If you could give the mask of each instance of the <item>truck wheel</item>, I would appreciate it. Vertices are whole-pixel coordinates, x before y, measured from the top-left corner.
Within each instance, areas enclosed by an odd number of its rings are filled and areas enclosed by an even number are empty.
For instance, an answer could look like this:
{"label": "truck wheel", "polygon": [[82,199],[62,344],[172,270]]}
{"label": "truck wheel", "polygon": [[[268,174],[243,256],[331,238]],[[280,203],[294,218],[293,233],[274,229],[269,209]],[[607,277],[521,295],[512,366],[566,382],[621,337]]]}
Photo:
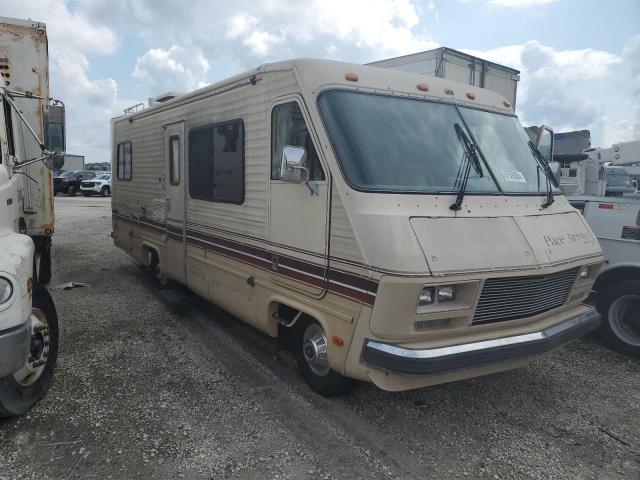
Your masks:
{"label": "truck wheel", "polygon": [[631,280],[616,283],[605,290],[598,301],[598,309],[602,316],[602,322],[599,332],[601,338],[609,347],[616,351],[633,357],[640,358],[640,280]]}
{"label": "truck wheel", "polygon": [[68,189],[68,196],[74,197],[75,195],[76,197],[76,187],[74,186],[70,186]]}
{"label": "truck wheel", "polygon": [[103,187],[101,191],[101,193],[103,197],[106,197],[110,195],[110,191],[109,187]]}
{"label": "truck wheel", "polygon": [[324,330],[318,322],[309,318],[305,318],[300,320],[295,327],[294,338],[294,352],[299,369],[304,379],[315,392],[327,397],[333,397],[348,393],[353,385],[353,381],[331,369],[327,357],[328,340]]}
{"label": "truck wheel", "polygon": [[57,315],[54,304],[47,290],[43,286],[35,284],[33,288],[33,305],[31,317],[31,347],[27,363],[19,370],[13,374],[0,379],[0,418],[16,417],[23,414],[33,407],[46,393],[50,385],[57,357],[59,336]]}

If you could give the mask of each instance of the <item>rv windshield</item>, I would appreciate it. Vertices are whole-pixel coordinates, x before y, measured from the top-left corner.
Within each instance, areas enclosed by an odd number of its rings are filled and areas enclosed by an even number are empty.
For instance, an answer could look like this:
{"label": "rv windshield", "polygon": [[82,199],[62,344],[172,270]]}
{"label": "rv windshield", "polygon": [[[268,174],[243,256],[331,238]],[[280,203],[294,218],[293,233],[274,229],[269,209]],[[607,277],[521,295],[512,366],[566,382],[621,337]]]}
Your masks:
{"label": "rv windshield", "polygon": [[546,179],[528,145],[528,135],[515,117],[423,100],[340,90],[332,90],[320,95],[319,106],[345,177],[350,184],[358,189],[397,192],[457,192],[456,179],[463,160],[464,149],[456,134],[455,124],[466,124],[478,145],[484,164],[491,168],[492,176],[487,170],[482,178],[472,168],[465,192],[546,193]]}

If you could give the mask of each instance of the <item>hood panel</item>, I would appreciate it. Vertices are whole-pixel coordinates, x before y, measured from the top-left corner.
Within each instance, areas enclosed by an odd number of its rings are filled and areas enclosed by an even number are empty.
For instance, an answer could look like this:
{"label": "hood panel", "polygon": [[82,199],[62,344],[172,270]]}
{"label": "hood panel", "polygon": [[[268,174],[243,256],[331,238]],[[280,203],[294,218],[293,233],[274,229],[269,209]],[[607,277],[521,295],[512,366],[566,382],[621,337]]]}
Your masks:
{"label": "hood panel", "polygon": [[513,217],[479,218],[413,218],[409,219],[433,275],[450,274],[467,271],[498,270],[518,269],[537,266],[539,262],[530,246],[525,239]]}
{"label": "hood panel", "polygon": [[434,275],[453,274],[460,272],[502,270],[533,268],[552,265],[585,256],[598,255],[601,251],[597,241],[577,212],[568,212],[561,214],[524,216],[520,217],[460,218],[430,218],[414,217],[409,220],[431,270]]}
{"label": "hood panel", "polygon": [[546,264],[554,264],[574,258],[601,254],[601,249],[596,238],[581,217],[577,212],[569,212],[562,214],[516,217],[515,220],[540,260],[544,258]]}

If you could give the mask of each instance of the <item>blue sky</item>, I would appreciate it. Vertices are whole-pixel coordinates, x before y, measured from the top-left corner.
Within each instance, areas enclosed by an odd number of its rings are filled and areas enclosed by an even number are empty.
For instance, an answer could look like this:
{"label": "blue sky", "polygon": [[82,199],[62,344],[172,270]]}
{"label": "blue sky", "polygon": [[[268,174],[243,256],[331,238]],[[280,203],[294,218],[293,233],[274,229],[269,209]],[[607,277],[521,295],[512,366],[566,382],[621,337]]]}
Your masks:
{"label": "blue sky", "polygon": [[521,70],[517,111],[525,125],[547,123],[559,130],[590,128],[594,145],[607,146],[616,141],[640,139],[640,2],[636,0],[599,1],[585,0],[339,0],[183,1],[167,0],[33,0],[23,2],[0,0],[0,15],[46,21],[50,44],[52,94],[64,100],[68,108],[69,150],[86,155],[88,162],[109,160],[109,118],[120,113],[123,108],[168,90],[187,91],[270,61],[296,57],[329,58],[360,63],[442,46],[460,49]]}

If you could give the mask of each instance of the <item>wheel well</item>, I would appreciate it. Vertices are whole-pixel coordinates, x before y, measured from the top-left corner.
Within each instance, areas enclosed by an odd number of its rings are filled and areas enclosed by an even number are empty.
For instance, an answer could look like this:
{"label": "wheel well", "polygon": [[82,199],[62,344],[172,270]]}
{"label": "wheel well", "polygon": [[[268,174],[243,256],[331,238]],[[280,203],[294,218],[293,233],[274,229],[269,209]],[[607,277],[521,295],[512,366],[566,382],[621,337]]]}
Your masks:
{"label": "wheel well", "polygon": [[146,244],[143,245],[143,249],[147,256],[147,266],[150,267],[155,266],[159,266],[160,262],[160,257],[157,249],[152,246]]}
{"label": "wheel well", "polygon": [[606,289],[609,285],[623,281],[632,280],[640,280],[640,266],[625,266],[621,267],[616,267],[606,271],[598,276],[593,289],[597,292]]}
{"label": "wheel well", "polygon": [[285,337],[290,336],[294,329],[293,327],[300,321],[306,318],[312,319],[318,321],[317,317],[302,310],[282,302],[275,301],[270,304],[269,313],[271,318],[276,322],[277,328],[277,333],[278,337]]}

